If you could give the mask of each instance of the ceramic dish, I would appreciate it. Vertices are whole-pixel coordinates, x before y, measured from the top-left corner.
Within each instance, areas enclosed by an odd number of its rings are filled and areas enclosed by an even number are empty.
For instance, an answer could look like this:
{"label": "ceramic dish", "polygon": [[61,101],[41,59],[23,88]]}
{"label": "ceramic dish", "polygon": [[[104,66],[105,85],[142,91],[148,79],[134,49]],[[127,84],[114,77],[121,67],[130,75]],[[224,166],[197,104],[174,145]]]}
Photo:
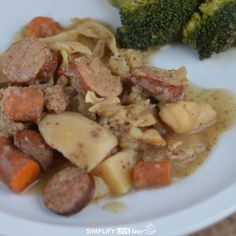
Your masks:
{"label": "ceramic dish", "polygon": [[[58,236],[65,235],[71,236],[76,235],[84,235],[121,234],[134,229],[133,234],[138,234],[169,235],[184,235],[210,225],[236,211],[236,173],[235,169],[236,163],[234,144],[235,146],[236,128],[232,129],[223,135],[207,160],[202,167],[191,176],[164,188],[131,193],[116,200],[124,203],[128,206],[126,210],[116,214],[103,210],[102,207],[111,200],[105,200],[89,206],[80,213],[70,217],[62,217],[49,212],[43,205],[40,196],[30,195],[17,196],[11,193],[3,187],[0,188],[0,234],[9,236],[18,235],[32,235],[36,236],[47,235],[54,235]],[[108,5],[105,0],[49,0],[32,1],[24,0],[19,1],[11,0],[5,1],[1,0],[0,26],[1,30],[0,50],[4,52],[15,32],[35,16],[43,15],[52,17],[63,24],[69,24],[69,19],[73,17],[90,17],[107,22],[115,27],[119,25],[119,15],[117,10]],[[167,46],[152,55],[151,64],[162,68],[177,68],[183,65],[187,67],[189,79],[198,85],[209,88],[226,88],[236,94],[236,82],[235,78],[236,72],[236,48],[200,62],[197,56],[190,48],[183,46]]]}

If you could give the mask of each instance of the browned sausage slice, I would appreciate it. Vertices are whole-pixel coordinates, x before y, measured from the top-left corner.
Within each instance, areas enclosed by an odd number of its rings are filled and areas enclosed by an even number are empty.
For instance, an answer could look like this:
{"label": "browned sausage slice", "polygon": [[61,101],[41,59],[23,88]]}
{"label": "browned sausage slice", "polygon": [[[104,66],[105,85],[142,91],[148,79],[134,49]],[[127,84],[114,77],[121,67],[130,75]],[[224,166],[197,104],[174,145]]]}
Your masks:
{"label": "browned sausage slice", "polygon": [[52,165],[54,160],[53,155],[53,151],[45,142],[41,136],[39,132],[33,130],[27,129],[29,130],[24,130],[19,132],[14,135],[14,144],[23,152],[28,155],[32,157],[37,161],[38,161],[43,168],[44,169],[49,169]]}
{"label": "browned sausage slice", "polygon": [[135,84],[140,86],[155,96],[161,101],[174,101],[181,100],[184,95],[184,90],[186,82],[186,71],[183,67],[178,70],[165,70],[153,67],[144,66],[142,67],[135,68],[129,76],[129,79]]}
{"label": "browned sausage slice", "polygon": [[4,92],[2,102],[2,110],[4,115],[8,120],[18,122],[34,122],[38,121],[41,117],[44,105],[44,95],[40,88],[34,87],[8,87]]}
{"label": "browned sausage slice", "polygon": [[42,43],[36,40],[28,39],[23,39],[11,45],[9,49],[4,53],[2,60],[2,72],[6,77],[9,81],[17,83],[25,83],[29,82],[33,80],[40,80],[47,81],[51,77],[55,70],[57,65],[57,59],[55,54]]}
{"label": "browned sausage slice", "polygon": [[70,64],[69,69],[67,76],[71,78],[74,85],[79,89],[85,93],[89,90],[94,91],[98,96],[104,97],[117,96],[121,94],[122,90],[122,86],[120,78],[112,75],[110,70],[104,66],[99,58],[91,58],[85,56],[74,59]]}
{"label": "browned sausage slice", "polygon": [[71,215],[76,213],[83,209],[93,198],[95,187],[94,179],[90,176],[83,170],[79,168],[75,167],[68,167],[56,173],[47,183],[45,187],[43,196],[44,202],[47,207],[54,212],[58,214],[65,215]]}

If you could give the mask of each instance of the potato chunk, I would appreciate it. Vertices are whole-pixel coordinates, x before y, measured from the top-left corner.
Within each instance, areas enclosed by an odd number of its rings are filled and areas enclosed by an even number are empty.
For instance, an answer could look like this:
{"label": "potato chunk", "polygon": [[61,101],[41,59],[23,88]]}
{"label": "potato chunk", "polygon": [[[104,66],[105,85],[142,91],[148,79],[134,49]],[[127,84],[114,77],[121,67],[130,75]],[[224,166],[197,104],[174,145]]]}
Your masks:
{"label": "potato chunk", "polygon": [[107,159],[97,166],[92,173],[93,174],[102,177],[107,184],[110,188],[113,194],[117,194],[118,195],[127,193],[133,186],[131,178],[131,172],[133,168],[136,163],[135,154],[135,152],[129,149],[122,151]]}
{"label": "potato chunk", "polygon": [[199,132],[208,127],[214,124],[216,120],[216,112],[212,106],[208,104],[204,103],[198,104],[194,102],[188,101],[178,101],[180,102],[167,104],[163,107],[162,107],[159,114],[163,122],[164,122],[176,133],[195,133]]}
{"label": "potato chunk", "polygon": [[117,144],[117,140],[115,136],[110,133],[100,125],[78,113],[68,112],[57,114],[52,114],[48,115],[43,119],[39,123],[39,129],[46,143],[63,154],[66,158],[79,167],[84,168],[89,171],[99,164],[110,152]]}
{"label": "potato chunk", "polygon": [[101,177],[97,176],[94,176],[95,184],[95,191],[93,200],[99,200],[97,199],[105,198],[105,197],[110,195],[110,190],[108,186]]}

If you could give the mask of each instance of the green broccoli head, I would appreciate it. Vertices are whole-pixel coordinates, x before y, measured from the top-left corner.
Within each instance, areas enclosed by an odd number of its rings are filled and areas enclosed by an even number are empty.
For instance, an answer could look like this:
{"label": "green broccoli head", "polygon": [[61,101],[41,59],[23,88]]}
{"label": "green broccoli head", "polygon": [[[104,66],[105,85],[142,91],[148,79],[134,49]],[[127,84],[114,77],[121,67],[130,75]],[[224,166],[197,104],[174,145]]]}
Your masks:
{"label": "green broccoli head", "polygon": [[199,0],[178,0],[180,1],[172,0],[115,0],[116,6],[119,5],[122,26],[117,29],[117,37],[119,41],[123,47],[144,50],[148,49],[150,47],[154,47],[162,45],[178,38],[181,36],[182,27],[190,17],[196,9],[199,4]]}
{"label": "green broccoli head", "polygon": [[194,48],[198,50],[199,55],[200,59],[208,58],[214,53],[218,53],[224,51],[230,47],[235,43],[236,35],[236,0],[207,0],[206,2],[201,4],[198,12],[194,13],[190,20],[185,26],[183,32],[183,38],[184,42],[190,44]]}

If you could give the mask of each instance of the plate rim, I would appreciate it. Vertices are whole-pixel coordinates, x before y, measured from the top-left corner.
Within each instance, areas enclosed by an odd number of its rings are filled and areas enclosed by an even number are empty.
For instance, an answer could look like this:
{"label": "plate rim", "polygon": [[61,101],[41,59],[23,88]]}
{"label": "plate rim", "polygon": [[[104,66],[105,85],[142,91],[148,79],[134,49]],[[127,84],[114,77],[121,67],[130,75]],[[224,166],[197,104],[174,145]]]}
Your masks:
{"label": "plate rim", "polygon": [[[235,198],[236,188],[236,181],[230,184],[220,191],[212,195],[200,202],[181,210],[165,215],[165,216],[137,222],[129,225],[124,225],[114,224],[114,227],[138,227],[136,228],[144,227],[149,223],[155,224],[157,229],[157,233],[163,236],[182,235],[193,233],[209,226],[219,221],[233,213],[236,212],[236,202]],[[6,236],[22,235],[32,235],[33,231],[35,236],[41,236],[46,233],[58,234],[56,236],[64,236],[67,232],[70,236],[87,235],[85,231],[87,227],[85,226],[61,225],[58,223],[49,223],[31,220],[11,215],[7,213],[0,212],[0,218],[1,226],[0,233]],[[207,208],[213,210],[209,211],[206,211]],[[202,215],[198,213],[202,211]],[[112,225],[105,227],[113,227]],[[197,81],[193,82],[198,84]],[[185,222],[187,218],[188,222]],[[172,227],[166,227],[170,225]]]}
{"label": "plate rim", "polygon": [[[232,214],[236,211],[236,203],[234,195],[236,191],[236,183],[233,183],[222,191],[210,197],[199,203],[180,211],[150,220],[147,220],[127,225],[116,224],[103,227],[106,228],[129,227],[136,229],[137,228],[144,228],[146,225],[151,223],[155,225],[157,230],[157,234],[164,236],[185,235],[190,234],[208,227]],[[61,225],[52,223],[38,222],[20,218],[9,214],[0,212],[1,229],[0,232],[9,236],[14,236],[17,231],[17,235],[29,235],[33,230],[38,229],[34,232],[34,236],[40,236],[45,232],[54,234],[57,233],[57,236],[63,236],[67,233],[71,236],[76,236],[88,235],[85,230],[88,228],[101,228],[99,227],[92,227],[68,225]],[[170,225],[174,225],[174,227],[166,227],[166,222]],[[206,205],[208,209],[213,209],[210,211],[206,211]],[[14,222],[15,227],[12,227],[12,222]],[[202,215],[198,213],[202,211]],[[189,221],[186,223],[186,218]]]}

